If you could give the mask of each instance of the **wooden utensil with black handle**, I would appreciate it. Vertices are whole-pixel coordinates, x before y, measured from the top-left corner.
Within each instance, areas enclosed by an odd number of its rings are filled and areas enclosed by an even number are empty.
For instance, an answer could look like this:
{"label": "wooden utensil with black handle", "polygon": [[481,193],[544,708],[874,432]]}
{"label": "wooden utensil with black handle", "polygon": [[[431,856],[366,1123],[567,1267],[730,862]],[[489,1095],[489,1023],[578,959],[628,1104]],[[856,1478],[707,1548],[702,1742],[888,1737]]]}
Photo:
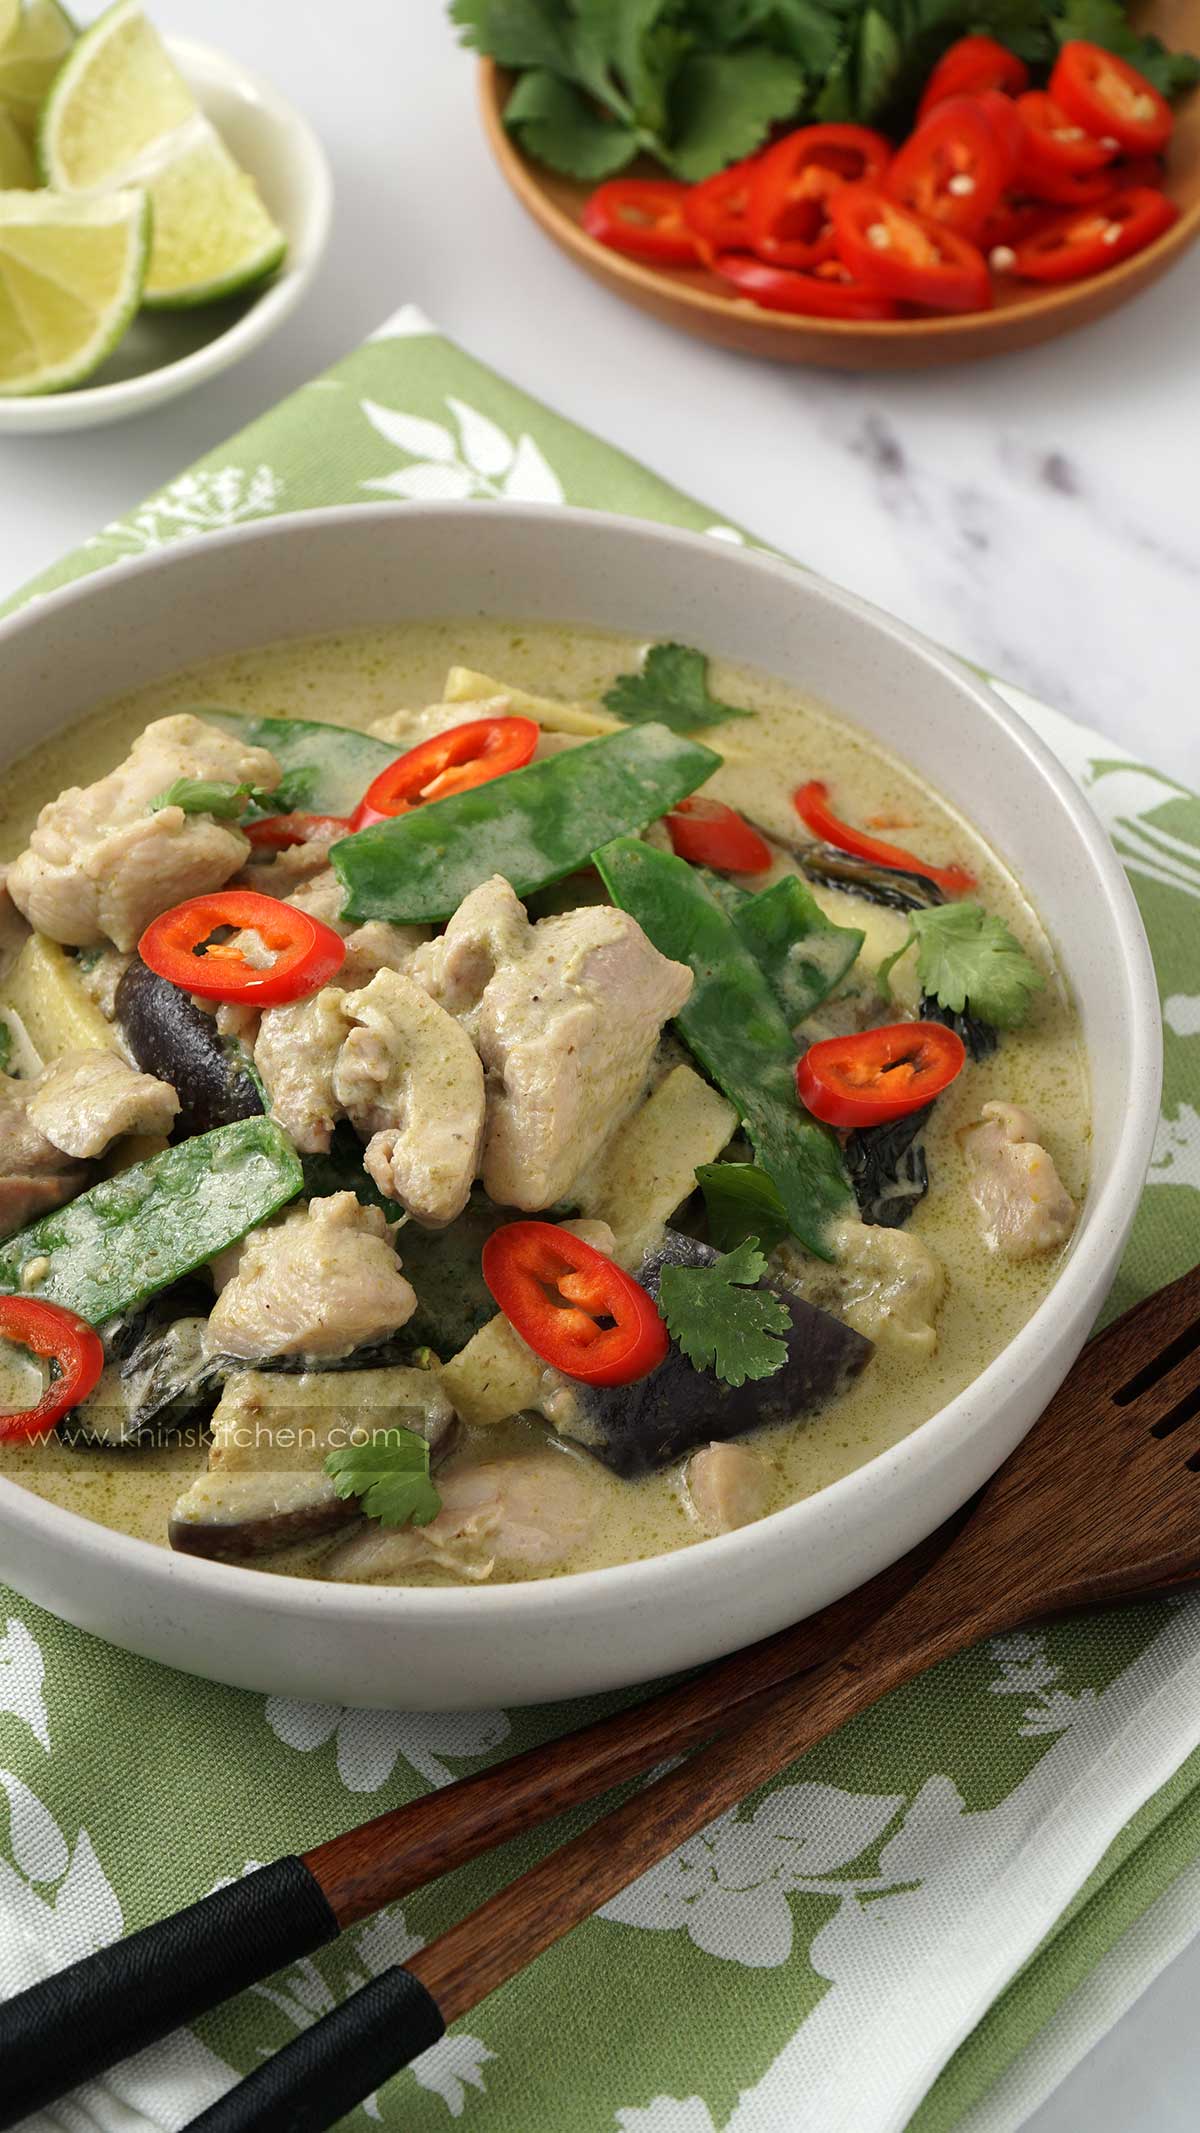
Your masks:
{"label": "wooden utensil with black handle", "polygon": [[[321,2133],[511,1977],[635,1879],[838,1727],[931,1666],[984,1638],[1034,1620],[1140,1594],[1160,1593],[1200,1579],[1200,1270],[1195,1270],[1118,1322],[1088,1348],[1041,1419],[983,1494],[960,1533],[915,1584],[839,1656],[743,1709],[735,1732],[715,1741],[540,1862],[410,1959],[378,1976],[192,2122],[195,2133]],[[332,1903],[370,1883],[371,1861],[363,1854],[346,1860],[347,1879],[326,1889]]]}
{"label": "wooden utensil with black handle", "polygon": [[963,1513],[895,1565],[820,1613],[715,1665],[670,1691],[470,1776],[297,1855],[261,1867],[203,1899],[48,1978],[0,2005],[0,2129],[9,2126],[251,1985],[335,1939],[342,1930],[440,1875],[736,1724],[741,1715],[797,1673],[830,1658],[911,1585],[961,1523]]}
{"label": "wooden utensil with black handle", "polygon": [[[0,2005],[0,2125],[6,2126],[451,1867],[703,1740],[721,1739],[534,1869],[473,1916],[347,2001],[203,2116],[206,2133],[253,2125],[327,2126],[500,1983],[670,1850],[891,1687],[985,1635],[1035,1617],[1200,1577],[1200,1269],[1128,1314],[1086,1350],[1057,1396],[946,1547],[941,1536],[831,1609],[641,1706],[453,1785],[294,1858],[281,1861]],[[808,1681],[794,1677],[824,1659]]]}

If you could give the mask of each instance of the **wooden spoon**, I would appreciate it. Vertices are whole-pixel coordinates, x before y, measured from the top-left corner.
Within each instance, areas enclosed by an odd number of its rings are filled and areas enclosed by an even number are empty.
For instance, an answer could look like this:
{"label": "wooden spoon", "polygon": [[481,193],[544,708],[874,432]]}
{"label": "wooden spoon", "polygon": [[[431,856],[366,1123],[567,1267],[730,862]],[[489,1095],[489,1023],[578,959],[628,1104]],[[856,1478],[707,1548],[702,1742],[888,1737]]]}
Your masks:
{"label": "wooden spoon", "polygon": [[[648,1703],[468,1779],[259,1872],[0,2005],[0,2126],[6,2126],[420,1884],[569,1806],[719,1733],[722,1737],[539,1864],[401,1967],[385,1971],[201,2117],[206,2133],[275,2126],[325,2128],[440,2035],[441,2031],[648,1868],[845,1721],[920,1672],[983,1637],[1031,1619],[1200,1579],[1200,1268],[1127,1314],[1086,1350],[1049,1407],[943,1548],[944,1533],[834,1608]],[[796,1671],[831,1650],[841,1652],[802,1679]]]}
{"label": "wooden spoon", "polygon": [[[1122,1318],[1088,1348],[1033,1430],[984,1492],[972,1516],[929,1570],[840,1656],[758,1700],[733,1733],[709,1745],[539,1863],[409,1960],[379,1975],[192,2123],[204,2133],[262,2133],[285,2122],[298,2133],[321,2133],[456,2021],[649,1868],[794,1761],[799,1754],[921,1672],[985,1637],[1037,1619],[1200,1580],[1200,1268]],[[332,1906],[358,1916],[372,1870],[367,1856],[350,1861],[309,1854],[314,1873],[338,1864],[341,1872],[322,1884]]]}

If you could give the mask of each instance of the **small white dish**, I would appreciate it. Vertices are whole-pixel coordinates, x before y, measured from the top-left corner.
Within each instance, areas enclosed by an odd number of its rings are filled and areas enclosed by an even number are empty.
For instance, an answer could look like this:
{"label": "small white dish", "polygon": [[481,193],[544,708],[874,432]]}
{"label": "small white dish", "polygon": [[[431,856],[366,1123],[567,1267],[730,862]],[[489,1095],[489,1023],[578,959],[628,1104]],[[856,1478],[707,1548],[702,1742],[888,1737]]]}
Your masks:
{"label": "small white dish", "polygon": [[288,237],[288,251],[280,272],[256,292],[192,310],[139,312],[125,337],[88,384],[56,394],[17,397],[0,395],[0,434],[30,434],[99,426],[129,417],[169,400],[227,369],[281,326],[311,284],[326,247],[332,214],[332,178],[324,150],[305,118],[266,83],[224,55],[191,40],[170,37],[167,46],[199,102],[243,167],[255,178],[269,211]]}

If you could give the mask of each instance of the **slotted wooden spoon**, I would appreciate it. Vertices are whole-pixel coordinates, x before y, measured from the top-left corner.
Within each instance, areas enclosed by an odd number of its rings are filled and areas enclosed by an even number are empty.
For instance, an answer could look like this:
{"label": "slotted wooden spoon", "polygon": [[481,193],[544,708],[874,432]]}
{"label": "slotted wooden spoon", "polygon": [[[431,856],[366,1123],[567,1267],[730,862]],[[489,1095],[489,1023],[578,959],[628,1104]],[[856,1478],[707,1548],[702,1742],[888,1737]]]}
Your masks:
{"label": "slotted wooden spoon", "polygon": [[[926,1570],[836,1656],[800,1679],[759,1676],[732,1729],[545,1859],[410,1959],[382,1973],[193,2122],[207,2133],[323,2132],[488,1995],[647,1869],[852,1717],[926,1669],[987,1636],[1041,1618],[1200,1580],[1200,1267],[1127,1314],[1090,1345],[1029,1435],[983,1493],[972,1515]],[[547,1814],[560,1810],[554,1760],[565,1744],[555,1743],[345,1834],[293,1861],[326,1923],[310,1947],[482,1848],[480,1802],[489,1787],[494,1843],[541,1818],[530,1803],[538,1756],[545,1756]],[[118,2013],[111,1989],[124,1947],[112,1949],[101,2007],[95,1958],[0,2007],[0,2123],[9,2123],[77,2081],[80,2038]],[[698,1740],[703,1686],[711,1684],[710,1730],[727,1723],[731,1660],[697,1683],[623,1718],[637,1720],[639,1749],[614,1755],[610,1721],[596,1730],[596,1790]],[[231,1950],[229,1991],[248,1980],[238,1949]],[[584,1799],[579,1748],[573,1750],[571,1797]]]}

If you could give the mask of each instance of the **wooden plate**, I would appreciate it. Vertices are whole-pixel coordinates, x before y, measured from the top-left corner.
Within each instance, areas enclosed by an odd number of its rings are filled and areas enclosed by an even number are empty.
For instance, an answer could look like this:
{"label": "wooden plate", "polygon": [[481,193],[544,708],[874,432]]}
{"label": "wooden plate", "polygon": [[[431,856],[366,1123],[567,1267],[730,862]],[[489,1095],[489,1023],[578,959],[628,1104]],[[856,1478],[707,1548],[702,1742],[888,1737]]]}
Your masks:
{"label": "wooden plate", "polygon": [[[724,290],[702,269],[657,270],[601,246],[584,233],[579,220],[589,189],[524,157],[502,122],[512,78],[488,61],[481,62],[481,107],[489,142],[503,175],[522,204],[572,260],[627,301],[685,331],[746,354],[855,371],[916,369],[1027,348],[1089,323],[1109,313],[1156,280],[1200,234],[1200,86],[1179,103],[1168,157],[1166,189],[1182,208],[1178,222],[1151,246],[1090,280],[1053,288],[1001,283],[994,311],[969,315],[868,323],[804,318],[767,312]],[[1200,0],[1153,0],[1138,12],[1139,25],[1155,31],[1172,47],[1200,50]]]}

